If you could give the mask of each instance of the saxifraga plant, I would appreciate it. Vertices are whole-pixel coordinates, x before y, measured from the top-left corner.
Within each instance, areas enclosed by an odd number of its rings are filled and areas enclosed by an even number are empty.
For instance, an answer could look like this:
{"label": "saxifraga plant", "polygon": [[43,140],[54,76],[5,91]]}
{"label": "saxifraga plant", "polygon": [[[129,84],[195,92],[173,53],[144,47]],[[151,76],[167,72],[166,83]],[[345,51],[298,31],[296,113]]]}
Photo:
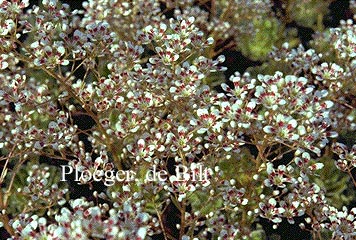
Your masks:
{"label": "saxifraga plant", "polygon": [[[44,0],[30,7],[28,0],[0,1],[0,158],[1,162],[0,221],[10,239],[267,239],[266,222],[278,231],[282,224],[296,225],[298,231],[314,239],[355,239],[356,224],[355,194],[356,145],[354,139],[356,127],[355,77],[356,28],[352,20],[342,21],[337,28],[327,28],[322,24],[331,1],[304,0],[296,4],[292,1],[247,0],[231,1],[117,1],[101,0],[84,2],[81,10],[71,10],[69,5],[53,0]],[[260,65],[242,73],[236,72],[225,79],[226,66],[239,65],[238,59],[229,65],[221,54],[229,50],[237,50]],[[308,27],[317,33],[308,48],[300,44],[293,24]],[[85,186],[90,194],[74,195],[75,189]],[[356,4],[350,0],[350,12]]]}

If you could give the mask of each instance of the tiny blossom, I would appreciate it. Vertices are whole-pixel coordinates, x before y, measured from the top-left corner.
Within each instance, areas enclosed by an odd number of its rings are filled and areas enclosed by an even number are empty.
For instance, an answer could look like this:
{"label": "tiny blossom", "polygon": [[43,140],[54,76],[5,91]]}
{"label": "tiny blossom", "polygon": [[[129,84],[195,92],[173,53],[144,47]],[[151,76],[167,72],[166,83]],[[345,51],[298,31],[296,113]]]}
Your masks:
{"label": "tiny blossom", "polygon": [[264,203],[260,202],[259,207],[261,211],[260,216],[266,218],[270,220],[274,223],[280,223],[282,220],[281,216],[285,211],[286,210],[282,207],[277,207],[277,201],[273,198],[268,199],[268,202]]}
{"label": "tiny blossom", "polygon": [[0,2],[1,12],[5,12],[9,14],[10,15],[16,15],[22,12],[21,11],[21,10],[29,6],[29,1],[27,0],[15,0],[11,2],[3,1]]}
{"label": "tiny blossom", "polygon": [[337,142],[332,145],[332,151],[337,154],[339,158],[336,163],[336,165],[339,169],[343,171],[347,171],[348,169],[355,168],[356,166],[356,144],[352,146],[353,147],[349,150],[346,145]]}
{"label": "tiny blossom", "polygon": [[170,176],[169,180],[171,183],[173,188],[169,188],[169,191],[173,193],[177,193],[179,195],[178,196],[177,200],[180,202],[187,197],[187,193],[192,192],[194,192],[196,189],[193,183],[189,183],[189,181],[190,177],[188,173],[184,173],[183,176],[178,176],[174,175]]}
{"label": "tiny blossom", "polygon": [[345,207],[340,211],[333,207],[329,207],[328,209],[324,209],[327,213],[328,218],[331,222],[325,224],[325,228],[330,228],[333,232],[333,238],[338,239],[338,238],[343,239],[351,239],[355,237],[356,236],[355,232],[356,224],[356,208],[352,208],[352,209],[348,211],[346,207]]}
{"label": "tiny blossom", "polygon": [[[171,65],[172,64],[176,61],[178,60],[179,56],[177,53],[175,53],[173,48],[169,48],[163,49],[160,47],[156,47],[156,49],[155,49],[161,60],[163,64],[167,65]],[[160,60],[156,58],[151,58],[150,61],[150,63],[155,64]]]}
{"label": "tiny blossom", "polygon": [[267,169],[268,179],[265,180],[264,183],[267,187],[276,186],[280,188],[284,188],[286,187],[286,183],[288,183],[292,182],[292,181],[291,177],[288,176],[291,171],[292,171],[292,167],[290,166],[286,167],[285,165],[279,165],[277,169],[274,168],[272,163],[267,163]]}
{"label": "tiny blossom", "polygon": [[295,198],[294,194],[288,194],[286,201],[280,201],[280,205],[285,211],[283,212],[283,216],[287,218],[287,219],[290,224],[294,224],[295,222],[293,218],[303,216],[305,212],[304,211],[302,207],[300,202],[296,200],[293,199]]}
{"label": "tiny blossom", "polygon": [[[75,127],[69,128],[64,128],[67,124],[67,117],[64,112],[60,112],[58,118],[56,122],[53,121],[48,124],[48,128],[47,132],[42,131],[44,130],[39,130],[33,127],[30,132],[32,140],[36,140],[33,145],[35,149],[40,150],[46,147],[50,146],[54,149],[58,150],[62,149],[67,145],[69,140],[72,139],[73,134],[75,133],[76,129]],[[33,136],[37,136],[34,139]]]}
{"label": "tiny blossom", "polygon": [[248,102],[244,108],[241,113],[238,113],[240,119],[238,125],[239,127],[248,128],[250,127],[251,123],[252,122],[258,118],[257,114],[252,111],[254,111],[256,107],[256,103],[251,101],[252,102]]}
{"label": "tiny blossom", "polygon": [[[144,239],[147,233],[147,229],[145,226],[148,220],[147,214],[141,211],[139,204],[133,205],[128,202],[124,202],[122,208],[116,210],[112,209],[108,218],[105,215],[106,211],[105,208],[100,208],[96,206],[92,206],[92,203],[86,202],[81,199],[77,199],[70,203],[74,211],[72,214],[67,208],[63,208],[60,213],[56,215],[57,223],[48,225],[43,218],[38,219],[36,215],[30,218],[30,224],[28,225],[20,219],[14,222],[17,231],[24,237],[31,236],[31,239],[40,239],[41,236],[53,239],[62,239],[75,238],[86,239],[92,237],[111,239],[117,239],[115,236],[122,238],[134,237],[136,239]],[[37,228],[44,230],[40,232],[36,232]],[[107,231],[109,229],[112,231]]]}
{"label": "tiny blossom", "polygon": [[181,40],[181,36],[177,34],[172,34],[167,36],[167,39],[169,39],[168,45],[173,51],[177,53],[181,53],[186,52],[191,50],[187,47],[191,42],[191,41],[188,37],[188,39]]}
{"label": "tiny blossom", "polygon": [[162,136],[165,134],[165,131],[159,130],[152,128],[151,131],[150,131],[153,136],[150,140],[150,145],[154,146],[154,147],[157,151],[162,152],[166,149],[165,142],[167,138],[167,135],[166,137]]}
{"label": "tiny blossom", "polygon": [[187,128],[186,128],[182,126],[178,126],[178,130],[177,128],[178,133],[176,137],[173,133],[168,133],[167,137],[167,141],[172,141],[173,144],[172,145],[170,149],[175,152],[176,151],[179,149],[183,150],[185,152],[189,151],[191,148],[190,143],[189,145],[190,140],[193,136],[193,133],[189,133]]}
{"label": "tiny blossom", "polygon": [[246,198],[242,198],[244,195],[246,191],[244,188],[238,189],[234,186],[227,186],[225,191],[226,191],[224,195],[223,196],[224,202],[225,200],[225,205],[228,205],[232,207],[235,207],[241,204],[244,205],[246,205],[248,201]]}
{"label": "tiny blossom", "polygon": [[225,56],[221,55],[215,60],[212,60],[202,56],[198,57],[194,62],[194,65],[198,67],[198,68],[203,74],[211,72],[220,71],[225,71],[226,69],[226,67],[220,66],[219,65],[225,61]]}
{"label": "tiny blossom", "polygon": [[233,239],[236,235],[238,233],[238,229],[234,225],[226,224],[226,217],[222,214],[218,213],[214,216],[211,216],[209,222],[207,223],[211,226],[208,229],[210,233],[217,233],[219,239]]}
{"label": "tiny blossom", "polygon": [[37,66],[45,65],[49,68],[54,68],[57,64],[64,65],[68,65],[70,61],[61,59],[62,57],[65,53],[65,48],[63,47],[61,42],[57,42],[53,43],[52,47],[48,45],[44,46],[41,46],[38,42],[34,42],[31,46],[36,53],[35,55],[36,57],[34,60],[34,64]]}
{"label": "tiny blossom", "polygon": [[[201,30],[203,25],[207,22],[208,16],[208,12],[205,11],[199,7],[194,5],[186,9],[185,7],[183,10],[183,14],[182,11],[179,9],[175,9],[174,14],[177,18],[179,16],[180,18],[185,19],[190,18],[188,17],[194,16],[195,18],[194,24],[195,23]],[[187,3],[183,3],[184,6],[193,4],[191,3],[193,2],[189,0],[185,2]]]}
{"label": "tiny blossom", "polygon": [[313,73],[317,75],[316,78],[316,79],[320,81],[323,80],[336,80],[342,78],[344,70],[338,65],[334,63],[329,67],[328,63],[324,62],[319,66],[315,66],[312,70]]}
{"label": "tiny blossom", "polygon": [[143,32],[139,31],[137,34],[137,39],[143,43],[149,43],[153,40],[158,41],[164,40],[166,37],[166,35],[164,35],[167,29],[167,25],[161,22],[158,28],[155,28],[151,25],[146,26],[143,30]]}
{"label": "tiny blossom", "polygon": [[356,29],[351,19],[346,20],[348,21],[341,21],[341,27],[339,28],[334,28],[330,29],[330,36],[331,42],[333,46],[338,53],[339,56],[344,59],[348,57],[353,58],[356,56],[356,44],[355,35]]}
{"label": "tiny blossom", "polygon": [[137,46],[132,43],[133,42],[128,42],[120,41],[119,44],[113,44],[110,49],[110,50],[115,58],[115,62],[112,62],[108,63],[108,70],[112,70],[116,68],[121,68],[124,66],[129,65],[129,66],[140,61],[139,59],[144,50],[141,46]]}
{"label": "tiny blossom", "polygon": [[306,50],[305,49],[301,43],[297,48],[289,49],[289,45],[288,43],[284,43],[281,49],[274,48],[274,49],[271,53],[271,57],[275,59],[275,61],[279,62],[280,61],[284,61],[289,63],[293,69],[295,74],[297,74],[312,68],[313,66],[317,64],[322,56],[322,54],[317,54],[314,49],[310,49]]}
{"label": "tiny blossom", "polygon": [[135,133],[136,132],[137,132],[140,127],[140,124],[144,124],[145,122],[146,121],[141,118],[142,116],[142,111],[135,109],[134,109],[131,114],[132,115],[128,116],[125,114],[121,114],[118,116],[118,120],[115,125],[115,127],[117,131],[116,133],[118,136],[125,135],[129,132]]}
{"label": "tiny blossom", "polygon": [[86,29],[88,34],[87,36],[89,39],[90,40],[94,42],[101,41],[108,43],[111,43],[111,39],[114,37],[114,33],[109,31],[109,24],[106,22],[101,22],[97,23],[87,24]]}
{"label": "tiny blossom", "polygon": [[187,37],[189,36],[191,31],[194,30],[195,26],[193,24],[195,20],[195,18],[194,17],[190,17],[190,18],[186,20],[181,18],[181,17],[176,18],[180,21],[174,22],[173,19],[170,19],[170,26],[172,30],[179,34],[183,37]]}
{"label": "tiny blossom", "polygon": [[146,141],[143,139],[139,139],[137,142],[137,146],[134,148],[130,145],[127,146],[127,150],[134,156],[136,156],[136,161],[142,160],[149,161],[147,162],[151,161],[151,156],[153,155],[154,147],[151,145],[146,146]]}
{"label": "tiny blossom", "polygon": [[5,60],[9,57],[8,56],[7,54],[1,54],[0,57],[0,69],[6,69],[8,66],[8,62]]}
{"label": "tiny blossom", "polygon": [[[229,122],[230,126],[233,128],[235,128],[237,124],[239,117],[243,110],[243,105],[242,107],[243,102],[238,100],[232,104],[231,103],[226,101],[222,101],[219,103],[221,108],[220,113],[222,117],[222,122]],[[238,124],[243,124],[239,122]]]}
{"label": "tiny blossom", "polygon": [[276,134],[278,138],[287,139],[292,141],[298,139],[299,137],[298,135],[294,133],[297,126],[297,121],[291,117],[278,114],[275,118],[275,121],[276,125],[274,126],[266,126],[262,129],[267,133],[274,133]]}
{"label": "tiny blossom", "polygon": [[217,111],[218,110],[213,110],[209,113],[210,112],[206,109],[198,109],[197,112],[197,114],[199,118],[198,120],[191,120],[191,124],[193,125],[197,125],[201,126],[197,132],[200,134],[205,133],[210,128],[212,128],[212,131],[215,132],[220,132],[221,126],[222,128],[222,124],[219,120],[218,122],[219,117],[220,119],[219,114]]}
{"label": "tiny blossom", "polygon": [[227,96],[236,97],[243,99],[245,99],[246,95],[248,94],[248,90],[253,89],[255,86],[256,79],[251,79],[249,73],[244,73],[242,77],[239,72],[235,72],[229,79],[233,84],[234,88],[232,89],[225,83],[221,84],[222,89],[227,92]]}
{"label": "tiny blossom", "polygon": [[317,204],[318,210],[322,211],[322,209],[325,205],[326,204],[326,200],[324,194],[318,185],[309,182],[309,179],[300,177],[295,181],[293,181],[292,185],[293,189],[292,193],[294,194],[289,197],[295,196],[296,198],[292,200],[298,201],[300,202],[302,207],[315,206],[315,204]]}
{"label": "tiny blossom", "polygon": [[268,76],[263,77],[260,74],[258,79],[262,82],[263,86],[257,86],[256,89],[255,95],[258,100],[258,103],[260,103],[264,106],[269,109],[275,110],[280,106],[278,105],[283,105],[285,104],[285,100],[281,98],[281,96],[278,92],[278,87],[274,84],[273,83],[272,79]]}
{"label": "tiny blossom", "polygon": [[177,67],[175,71],[175,74],[180,78],[183,83],[188,84],[193,83],[198,85],[200,83],[199,80],[203,79],[205,75],[199,72],[198,68],[197,67],[193,65],[191,66],[188,62],[184,62],[182,66],[183,67],[177,66]]}
{"label": "tiny blossom", "polygon": [[299,158],[299,156],[294,158],[294,161],[296,165],[300,168],[300,173],[301,177],[307,177],[308,175],[312,175],[314,171],[321,169],[325,165],[322,163],[316,163],[310,164],[311,162],[311,157],[309,153],[305,152],[303,152]]}
{"label": "tiny blossom", "polygon": [[12,19],[8,19],[4,21],[1,25],[0,36],[4,36],[9,34],[14,29],[15,25],[14,21]]}

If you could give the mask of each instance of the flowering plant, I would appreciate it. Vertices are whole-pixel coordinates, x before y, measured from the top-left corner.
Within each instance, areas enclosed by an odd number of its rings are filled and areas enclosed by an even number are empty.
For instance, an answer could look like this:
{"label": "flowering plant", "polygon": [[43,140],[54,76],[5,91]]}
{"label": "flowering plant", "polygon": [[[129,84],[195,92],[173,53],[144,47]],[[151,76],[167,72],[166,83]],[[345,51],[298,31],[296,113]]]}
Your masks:
{"label": "flowering plant", "polygon": [[[333,1],[303,0],[294,12],[295,3],[265,0],[219,1],[113,1],[105,0],[84,2],[81,9],[71,10],[69,5],[55,0],[42,0],[38,6],[30,4],[28,0],[0,1],[0,156],[1,164],[0,187],[0,219],[4,238],[13,239],[263,239],[282,234],[284,228],[297,229],[301,237],[317,239],[355,239],[356,219],[355,196],[351,194],[356,188],[355,99],[355,40],[356,28],[352,20],[342,21],[338,27],[325,27],[322,21]],[[248,71],[228,73],[241,63],[224,58],[236,49],[253,63]],[[298,43],[297,26],[305,26],[315,31],[314,39],[306,47]],[[356,4],[350,0],[349,12],[355,9]],[[307,11],[309,20],[301,16]]]}

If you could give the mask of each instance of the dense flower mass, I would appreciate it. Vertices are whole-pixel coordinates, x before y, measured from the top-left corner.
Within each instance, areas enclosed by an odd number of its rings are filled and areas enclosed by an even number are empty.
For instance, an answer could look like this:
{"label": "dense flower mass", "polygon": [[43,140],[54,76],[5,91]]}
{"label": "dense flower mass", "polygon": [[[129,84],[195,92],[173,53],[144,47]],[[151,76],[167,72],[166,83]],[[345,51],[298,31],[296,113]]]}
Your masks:
{"label": "dense flower mass", "polygon": [[[303,1],[297,6],[291,1],[254,0],[230,1],[179,1],[137,0],[133,1],[91,0],[84,2],[82,9],[72,9],[69,5],[56,0],[42,0],[37,7],[24,0],[0,1],[0,222],[4,239],[185,239],[270,239],[269,229],[276,231],[286,224],[292,226],[309,239],[354,239],[356,226],[355,192],[356,146],[355,142],[356,118],[355,82],[356,58],[356,29],[352,19],[342,20],[338,27],[325,28],[322,19],[331,1]],[[293,25],[306,26],[314,31],[313,42],[299,44]],[[241,62],[222,55],[236,50],[256,64],[247,70],[238,71]],[[355,1],[350,1],[349,11],[355,11]],[[300,17],[307,12],[309,21]]]}

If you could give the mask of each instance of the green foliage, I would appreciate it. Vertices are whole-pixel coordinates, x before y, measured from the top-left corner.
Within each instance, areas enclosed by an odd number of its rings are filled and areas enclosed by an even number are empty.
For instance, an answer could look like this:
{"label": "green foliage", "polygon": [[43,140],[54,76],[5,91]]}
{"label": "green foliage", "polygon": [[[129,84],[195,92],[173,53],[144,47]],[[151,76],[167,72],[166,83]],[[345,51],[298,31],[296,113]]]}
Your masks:
{"label": "green foliage", "polygon": [[270,17],[271,18],[254,19],[253,22],[254,27],[256,30],[255,35],[251,37],[250,35],[245,35],[241,37],[241,42],[238,46],[239,50],[241,50],[244,55],[249,57],[254,60],[265,60],[268,54],[272,49],[272,48],[283,35],[283,27],[277,19]]}
{"label": "green foliage", "polygon": [[322,22],[323,16],[327,14],[330,1],[328,0],[323,1],[317,0],[303,0],[301,1],[288,1],[288,5],[287,10],[289,17],[295,21],[299,25],[306,27],[313,28],[315,29],[316,27],[320,30]]}
{"label": "green foliage", "polygon": [[265,240],[267,237],[265,233],[260,224],[257,224],[257,229],[255,230],[251,233],[251,237],[250,240]]}
{"label": "green foliage", "polygon": [[335,162],[330,154],[326,154],[317,161],[323,163],[324,167],[320,170],[319,170],[317,175],[313,177],[313,181],[315,181],[321,188],[325,190],[325,195],[332,205],[339,209],[344,206],[350,203],[354,197],[350,184],[350,177],[346,174],[337,169],[334,162]]}
{"label": "green foliage", "polygon": [[[231,158],[222,160],[219,164],[220,169],[223,171],[224,175],[227,179],[236,179],[238,187],[244,187],[248,186],[252,184],[256,184],[255,180],[253,179],[253,175],[259,171],[255,168],[260,166],[255,164],[255,156],[252,155],[250,149],[247,147],[241,147],[241,151],[239,153],[235,153],[231,154]],[[257,190],[257,185],[256,188]]]}
{"label": "green foliage", "polygon": [[209,198],[209,192],[199,192],[197,191],[190,195],[189,198],[191,204],[194,210],[199,211],[204,215],[209,213],[212,212],[217,212],[215,211],[222,207],[223,202],[221,198],[218,199],[213,201]]}
{"label": "green foliage", "polygon": [[214,87],[219,86],[225,81],[225,77],[223,73],[221,72],[213,72],[215,73],[211,73],[208,77],[204,78],[203,83],[209,85],[210,87]]}

